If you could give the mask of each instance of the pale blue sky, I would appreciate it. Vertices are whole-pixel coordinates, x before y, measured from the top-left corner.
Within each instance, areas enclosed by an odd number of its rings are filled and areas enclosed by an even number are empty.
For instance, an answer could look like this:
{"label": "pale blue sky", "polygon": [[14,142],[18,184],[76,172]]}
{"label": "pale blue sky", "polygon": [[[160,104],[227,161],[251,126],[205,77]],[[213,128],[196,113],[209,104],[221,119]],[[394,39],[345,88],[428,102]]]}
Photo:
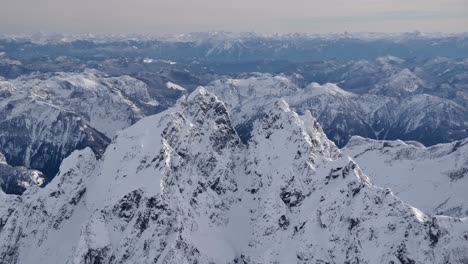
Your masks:
{"label": "pale blue sky", "polygon": [[355,32],[397,32],[417,30],[431,32],[468,32],[468,0],[447,0],[443,1],[425,0],[328,0],[324,1],[306,0],[239,0],[235,1],[215,0],[199,0],[195,1],[183,0],[23,0],[0,0],[0,33],[24,33],[41,31],[48,32],[79,33],[141,33],[148,34],[181,33],[220,30],[239,32],[240,31],[251,31],[267,33],[277,32],[282,33],[292,32],[321,33],[350,31]]}

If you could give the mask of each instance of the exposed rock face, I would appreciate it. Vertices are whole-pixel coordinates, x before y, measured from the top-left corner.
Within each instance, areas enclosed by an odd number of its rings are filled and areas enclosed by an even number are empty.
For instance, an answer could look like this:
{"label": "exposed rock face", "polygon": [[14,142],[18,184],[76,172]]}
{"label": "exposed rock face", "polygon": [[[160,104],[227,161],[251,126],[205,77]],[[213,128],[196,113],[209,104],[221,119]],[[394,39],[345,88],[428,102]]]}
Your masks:
{"label": "exposed rock face", "polygon": [[199,88],[189,96],[180,100],[177,106],[159,114],[145,118],[119,133],[99,161],[89,148],[75,152],[63,162],[57,177],[44,188],[30,188],[20,197],[0,194],[0,259],[7,263],[273,263],[466,263],[468,259],[468,219],[427,215],[400,200],[389,190],[374,186],[354,161],[343,155],[325,135],[317,121],[307,112],[303,117],[291,110],[284,100],[275,101],[252,126],[250,139],[244,145],[238,136],[229,108],[205,89]]}

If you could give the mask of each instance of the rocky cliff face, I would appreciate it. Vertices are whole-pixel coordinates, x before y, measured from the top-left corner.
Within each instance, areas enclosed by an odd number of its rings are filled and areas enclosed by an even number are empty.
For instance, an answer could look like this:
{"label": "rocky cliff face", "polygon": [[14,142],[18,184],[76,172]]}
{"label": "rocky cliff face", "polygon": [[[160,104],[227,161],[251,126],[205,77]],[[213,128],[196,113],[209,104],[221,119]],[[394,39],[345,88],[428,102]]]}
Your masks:
{"label": "rocky cliff face", "polygon": [[309,112],[299,116],[282,100],[274,101],[253,124],[248,141],[242,142],[236,130],[235,115],[226,104],[205,89],[199,88],[189,96],[181,99],[175,107],[156,115],[145,118],[119,133],[99,161],[89,148],[75,152],[62,163],[58,176],[44,188],[30,188],[21,196],[0,195],[0,258],[6,263],[249,263],[465,263],[468,259],[468,219],[427,215],[394,196],[391,190],[376,187],[353,160],[341,153],[325,135],[319,124]]}

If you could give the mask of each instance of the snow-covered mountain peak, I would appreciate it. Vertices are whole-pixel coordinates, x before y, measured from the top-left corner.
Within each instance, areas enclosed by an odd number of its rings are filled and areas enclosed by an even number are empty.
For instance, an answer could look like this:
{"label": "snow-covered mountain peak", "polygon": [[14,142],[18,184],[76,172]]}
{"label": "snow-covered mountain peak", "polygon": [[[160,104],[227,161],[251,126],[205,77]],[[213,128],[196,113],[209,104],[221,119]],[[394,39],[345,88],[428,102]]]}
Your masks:
{"label": "snow-covered mountain peak", "polygon": [[[82,115],[91,126],[102,132],[108,137],[112,137],[115,132],[129,125],[128,123],[143,117],[142,110],[129,99],[133,99],[133,101],[149,102],[152,100],[149,94],[147,85],[141,81],[135,79],[128,76],[110,77],[103,73],[93,70],[88,70],[81,73],[67,73],[61,72],[50,74],[34,74],[22,76],[16,79],[10,80],[10,83],[23,92],[15,93],[15,97],[10,99],[21,100],[28,99],[46,103],[57,108],[74,112]],[[128,113],[127,116],[113,116],[109,119],[109,109],[105,109],[111,101],[113,109],[126,108]],[[102,112],[106,112],[107,116],[105,121]]]}
{"label": "snow-covered mountain peak", "polygon": [[317,121],[307,112],[302,116],[293,111],[284,100],[275,100],[253,124],[251,138],[245,143],[241,142],[230,119],[231,109],[205,88],[200,88],[169,110],[144,118],[118,134],[99,161],[88,149],[72,154],[60,168],[60,173],[45,189],[33,188],[7,207],[0,206],[0,258],[8,263],[190,263],[344,263],[348,262],[375,263],[392,260],[404,263],[462,263],[468,256],[466,251],[468,230],[466,219],[428,216],[397,198],[389,190],[373,186],[356,163],[342,154],[326,137]]}
{"label": "snow-covered mountain peak", "polygon": [[94,170],[94,165],[97,161],[96,155],[94,153],[91,148],[87,147],[82,150],[78,150],[71,153],[61,164],[58,174],[63,178],[68,178],[64,175],[71,171],[79,171],[81,175],[88,175]]}
{"label": "snow-covered mountain peak", "polygon": [[[57,175],[52,182],[43,188],[43,190],[37,187],[29,188],[25,191],[24,196],[28,198],[37,194],[52,193],[51,196],[58,200],[68,197],[65,200],[73,204],[77,202],[86,191],[83,185],[85,184],[87,179],[93,172],[97,163],[96,157],[93,151],[89,148],[75,151],[66,158],[61,165]],[[51,201],[55,199],[50,199],[47,204],[52,205]],[[59,211],[60,207],[53,210]],[[76,188],[77,186],[81,186],[83,188]],[[47,199],[46,197],[42,197],[42,199]],[[58,217],[58,212],[55,213]]]}
{"label": "snow-covered mountain peak", "polygon": [[209,102],[210,101],[219,101],[214,94],[210,93],[206,88],[200,86],[196,89],[191,94],[186,97],[187,103],[187,105],[191,105],[198,102],[203,101]]}
{"label": "snow-covered mountain peak", "polygon": [[[287,102],[283,99],[279,99],[271,106],[269,110],[266,110],[263,118],[259,120],[260,125],[254,125],[252,134],[263,134],[268,139],[273,136],[279,137],[276,139],[285,138],[293,142],[301,142],[302,146],[307,148],[306,152],[314,156],[319,156],[322,158],[331,160],[341,156],[334,143],[327,138],[321,127],[311,113],[307,112],[302,116],[291,110]],[[294,156],[301,155],[301,154],[297,154]]]}
{"label": "snow-covered mountain peak", "polygon": [[291,110],[289,106],[286,101],[282,98],[278,100],[274,103],[274,108],[281,110],[283,112],[290,112]]}
{"label": "snow-covered mountain peak", "polygon": [[[113,171],[113,174],[107,173],[97,180],[100,184],[96,184],[94,201],[108,201],[104,203],[113,203],[127,192],[129,188],[133,190],[143,189],[147,194],[156,195],[162,193],[165,185],[161,183],[165,174],[185,164],[184,160],[191,158],[195,160],[200,159],[200,164],[212,163],[218,160],[224,160],[223,155],[229,156],[236,153],[230,153],[233,148],[240,148],[238,137],[232,126],[229,115],[223,103],[205,89],[200,87],[187,97],[179,100],[176,106],[157,115],[151,116],[143,119],[131,127],[119,133],[115,140],[108,148],[115,150],[106,152],[102,166],[102,171]],[[115,161],[132,159],[135,162],[123,163],[116,166]],[[112,182],[111,186],[107,187],[108,182]],[[154,173],[155,168],[159,173]]]}
{"label": "snow-covered mountain peak", "polygon": [[350,92],[344,90],[335,84],[331,83],[326,83],[322,85],[321,85],[317,83],[310,83],[306,88],[307,94],[311,94],[308,96],[318,96],[324,94],[334,96],[351,97],[356,96],[356,95]]}
{"label": "snow-covered mountain peak", "polygon": [[[206,88],[211,91],[224,101],[225,101],[232,114],[232,119],[241,136],[244,141],[250,137],[252,123],[262,115],[270,105],[274,104],[278,99],[283,98],[288,104],[292,105],[294,110],[302,114],[309,110],[316,110],[313,108],[325,108],[330,104],[339,104],[344,108],[348,106],[355,107],[353,102],[357,95],[343,90],[336,85],[329,83],[322,85],[313,83],[304,88],[299,87],[291,81],[285,81],[286,77],[282,76],[273,76],[266,74],[246,79],[231,79],[214,82]],[[339,113],[330,109],[332,116],[324,122],[330,122]],[[314,111],[314,115],[324,118],[319,111]],[[342,101],[351,101],[344,104],[340,104]],[[346,129],[344,127],[339,129]]]}
{"label": "snow-covered mountain peak", "polygon": [[0,83],[0,115],[0,146],[10,164],[16,166],[20,165],[40,170],[50,179],[56,174],[60,162],[74,150],[91,147],[96,154],[101,155],[116,132],[131,125],[143,117],[146,113],[155,111],[158,105],[157,101],[150,95],[149,88],[145,83],[129,76],[111,77],[101,72],[89,69],[79,73],[72,72],[36,73],[25,75]]}
{"label": "snow-covered mountain peak", "polygon": [[393,96],[397,97],[406,96],[413,94],[415,94],[418,89],[426,88],[427,86],[425,82],[408,68],[405,68],[391,75],[379,84],[373,89],[369,91],[372,94],[376,94]]}

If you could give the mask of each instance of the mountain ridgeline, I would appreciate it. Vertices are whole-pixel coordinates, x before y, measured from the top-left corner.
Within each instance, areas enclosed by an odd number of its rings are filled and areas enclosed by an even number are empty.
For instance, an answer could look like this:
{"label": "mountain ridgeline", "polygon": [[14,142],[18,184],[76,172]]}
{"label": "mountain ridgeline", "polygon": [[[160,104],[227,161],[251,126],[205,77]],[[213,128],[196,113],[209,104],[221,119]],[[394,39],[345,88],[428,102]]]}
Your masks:
{"label": "mountain ridgeline", "polygon": [[[48,181],[55,176],[62,160],[74,150],[90,147],[99,158],[113,137],[120,131],[146,116],[161,112],[174,104],[179,97],[191,91],[196,87],[176,84],[186,80],[162,73],[148,79],[126,76],[113,77],[101,72],[88,69],[81,73],[70,73],[36,74],[0,81],[1,112],[0,117],[0,148],[10,165],[40,170]],[[457,141],[468,137],[468,109],[465,100],[467,93],[463,86],[451,86],[457,92],[455,97],[445,96],[440,89],[431,93],[422,88],[421,80],[406,72],[390,75],[392,80],[367,91],[346,90],[335,84],[328,83],[321,85],[314,83],[308,84],[301,75],[245,74],[237,78],[221,77],[206,84],[206,88],[225,102],[237,124],[235,128],[244,143],[250,139],[253,122],[261,117],[260,113],[282,97],[296,112],[303,114],[309,111],[319,120],[327,136],[341,148],[355,135],[373,139],[392,140],[415,140],[427,145]]]}
{"label": "mountain ridgeline", "polygon": [[308,110],[300,116],[282,99],[276,100],[263,109],[253,122],[248,140],[241,140],[236,130],[239,125],[234,109],[207,89],[199,88],[166,111],[144,118],[116,135],[99,160],[89,148],[74,152],[64,160],[56,177],[45,188],[31,187],[21,196],[0,194],[0,258],[7,263],[200,263],[465,263],[468,259],[468,219],[428,215],[401,200],[388,189],[375,186],[358,164],[340,151],[332,141],[328,140],[319,123]]}

